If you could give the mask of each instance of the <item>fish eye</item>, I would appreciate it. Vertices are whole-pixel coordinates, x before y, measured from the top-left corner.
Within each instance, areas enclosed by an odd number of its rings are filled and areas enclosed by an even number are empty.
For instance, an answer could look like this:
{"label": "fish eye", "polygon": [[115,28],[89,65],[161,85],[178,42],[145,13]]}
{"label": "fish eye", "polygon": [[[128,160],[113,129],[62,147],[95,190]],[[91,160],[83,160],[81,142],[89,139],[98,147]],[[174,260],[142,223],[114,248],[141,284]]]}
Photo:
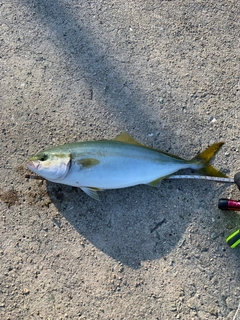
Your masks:
{"label": "fish eye", "polygon": [[48,160],[46,159],[48,158],[47,155],[44,154],[44,155],[39,156],[39,160],[42,161]]}

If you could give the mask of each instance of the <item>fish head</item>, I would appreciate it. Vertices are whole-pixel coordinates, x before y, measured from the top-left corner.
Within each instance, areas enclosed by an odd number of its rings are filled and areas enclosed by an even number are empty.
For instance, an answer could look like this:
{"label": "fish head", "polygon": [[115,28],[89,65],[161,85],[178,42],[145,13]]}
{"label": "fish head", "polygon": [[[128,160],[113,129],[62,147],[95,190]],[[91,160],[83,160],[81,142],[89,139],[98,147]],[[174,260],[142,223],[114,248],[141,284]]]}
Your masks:
{"label": "fish head", "polygon": [[48,180],[52,181],[56,181],[61,180],[66,177],[66,176],[70,169],[71,163],[71,156],[72,155],[68,154],[43,151],[38,153],[29,159],[29,163],[27,165],[30,170]]}

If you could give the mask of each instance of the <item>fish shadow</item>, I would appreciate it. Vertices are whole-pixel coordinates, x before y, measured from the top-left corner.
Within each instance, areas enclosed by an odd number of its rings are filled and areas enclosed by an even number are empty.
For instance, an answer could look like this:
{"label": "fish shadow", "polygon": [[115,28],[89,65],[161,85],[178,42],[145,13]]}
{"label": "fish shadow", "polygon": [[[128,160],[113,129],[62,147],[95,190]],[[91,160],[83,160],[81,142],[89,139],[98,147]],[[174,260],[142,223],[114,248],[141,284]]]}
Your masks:
{"label": "fish shadow", "polygon": [[[184,241],[182,237],[187,227],[191,221],[193,212],[203,205],[202,199],[198,199],[197,195],[202,183],[197,187],[192,188],[186,184],[182,186],[180,182],[163,181],[159,189],[146,186],[138,186],[130,188],[115,190],[108,190],[100,193],[100,202],[89,197],[79,189],[47,182],[47,190],[51,200],[65,219],[75,228],[77,232],[83,236],[96,247],[110,257],[132,268],[136,269],[140,267],[142,261],[159,259],[171,252],[176,245],[181,246]],[[60,220],[52,219],[61,228],[61,217]]]}

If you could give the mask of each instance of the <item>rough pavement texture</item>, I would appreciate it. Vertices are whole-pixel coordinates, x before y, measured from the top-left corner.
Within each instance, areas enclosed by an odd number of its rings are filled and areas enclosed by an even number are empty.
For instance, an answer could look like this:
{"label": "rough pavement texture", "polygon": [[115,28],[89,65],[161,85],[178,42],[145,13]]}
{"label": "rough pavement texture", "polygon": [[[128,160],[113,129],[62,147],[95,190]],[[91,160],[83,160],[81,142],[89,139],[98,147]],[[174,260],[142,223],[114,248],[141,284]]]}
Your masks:
{"label": "rough pavement texture", "polygon": [[240,226],[240,217],[233,213],[224,213],[217,209],[218,198],[223,197],[240,198],[237,187],[205,181],[164,181],[159,189],[143,186],[102,192],[100,204],[75,188],[38,181],[27,181],[24,177],[28,157],[44,148],[66,142],[114,137],[124,130],[141,142],[189,159],[215,141],[225,141],[225,145],[215,159],[214,165],[232,177],[240,169],[239,150],[239,123],[240,117],[239,94],[239,67],[240,53],[239,40],[240,2],[236,0],[163,1],[159,0],[91,0],[6,0],[0,2],[0,89],[0,174],[1,246],[0,281],[0,319],[231,319],[240,319],[240,315],[236,313],[240,296],[239,248],[232,250],[225,244],[225,238]]}

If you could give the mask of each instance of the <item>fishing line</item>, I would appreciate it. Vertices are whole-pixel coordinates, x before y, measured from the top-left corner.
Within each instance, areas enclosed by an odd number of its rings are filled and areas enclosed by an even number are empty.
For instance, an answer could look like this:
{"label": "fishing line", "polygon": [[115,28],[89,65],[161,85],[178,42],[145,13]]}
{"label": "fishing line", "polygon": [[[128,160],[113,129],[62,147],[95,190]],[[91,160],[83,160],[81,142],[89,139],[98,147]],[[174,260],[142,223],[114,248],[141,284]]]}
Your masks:
{"label": "fishing line", "polygon": [[29,174],[25,174],[24,178],[25,177],[27,179],[43,180],[47,180],[46,179],[40,176],[31,175]]}

